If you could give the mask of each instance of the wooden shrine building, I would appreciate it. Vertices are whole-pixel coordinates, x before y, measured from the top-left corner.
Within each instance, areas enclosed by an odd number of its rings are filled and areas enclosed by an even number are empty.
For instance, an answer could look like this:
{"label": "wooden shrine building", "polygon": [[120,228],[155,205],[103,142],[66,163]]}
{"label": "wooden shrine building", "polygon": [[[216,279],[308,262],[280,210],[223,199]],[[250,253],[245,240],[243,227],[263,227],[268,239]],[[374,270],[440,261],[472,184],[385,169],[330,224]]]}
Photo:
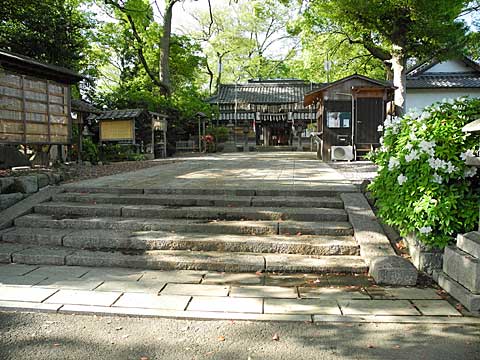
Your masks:
{"label": "wooden shrine building", "polygon": [[6,51],[0,49],[0,144],[48,145],[57,144],[70,144],[71,140],[72,121],[71,116],[71,93],[70,86],[82,80],[82,76],[68,69],[43,63],[27,57]]}
{"label": "wooden shrine building", "polygon": [[348,160],[353,160],[379,146],[379,139],[381,135],[379,125],[383,125],[386,115],[387,103],[393,100],[394,87],[388,82],[374,79],[359,75],[352,75],[334,82],[326,84],[307,93],[304,98],[304,106],[310,106],[315,109],[320,146],[319,153],[323,161]]}
{"label": "wooden shrine building", "polygon": [[243,84],[221,84],[216,95],[209,99],[208,103],[219,106],[219,117],[216,125],[227,126],[234,129],[235,140],[243,138],[243,134],[248,133],[250,140],[258,146],[283,146],[292,145],[294,135],[303,132],[307,125],[315,121],[315,112],[303,105],[304,95],[320,85],[301,80],[291,79],[280,79],[278,80],[251,80]]}

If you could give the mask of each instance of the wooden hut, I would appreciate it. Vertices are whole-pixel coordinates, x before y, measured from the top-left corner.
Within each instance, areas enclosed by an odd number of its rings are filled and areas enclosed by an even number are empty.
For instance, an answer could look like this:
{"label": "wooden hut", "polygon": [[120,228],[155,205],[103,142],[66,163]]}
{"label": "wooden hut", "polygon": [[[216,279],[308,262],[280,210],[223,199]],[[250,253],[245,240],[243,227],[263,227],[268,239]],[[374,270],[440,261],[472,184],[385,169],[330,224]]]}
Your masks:
{"label": "wooden hut", "polygon": [[392,100],[394,88],[390,83],[384,81],[372,79],[361,75],[353,75],[325,85],[306,94],[304,98],[304,106],[314,106],[316,111],[317,127],[320,139],[320,156],[324,161],[347,160],[353,160],[379,146],[379,139],[381,135],[378,125],[382,125],[386,117],[386,103]]}
{"label": "wooden hut", "polygon": [[68,69],[43,63],[27,57],[6,51],[0,49],[0,144],[48,145],[57,144],[69,144],[71,140],[72,121],[71,116],[71,85],[82,80],[82,76]]}

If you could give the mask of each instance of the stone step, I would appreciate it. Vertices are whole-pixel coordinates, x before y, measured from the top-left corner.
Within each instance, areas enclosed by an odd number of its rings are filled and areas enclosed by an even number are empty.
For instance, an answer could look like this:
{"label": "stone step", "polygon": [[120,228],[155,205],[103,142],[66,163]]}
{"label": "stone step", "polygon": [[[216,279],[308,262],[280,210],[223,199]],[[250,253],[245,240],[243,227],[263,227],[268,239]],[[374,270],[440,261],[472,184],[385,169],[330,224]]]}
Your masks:
{"label": "stone step", "polygon": [[351,224],[347,222],[319,222],[273,221],[211,221],[186,219],[162,220],[142,218],[108,217],[85,217],[62,215],[56,216],[40,214],[29,214],[15,219],[15,225],[19,227],[28,227],[62,229],[96,229],[142,231],[168,231],[196,233],[223,234],[273,235],[280,234],[287,235],[291,234],[344,236],[354,235]]}
{"label": "stone step", "polygon": [[154,205],[130,205],[124,206],[116,204],[89,204],[58,202],[49,202],[37,205],[34,209],[35,213],[55,215],[102,216],[129,217],[173,219],[207,219],[230,220],[286,220],[309,221],[347,221],[348,217],[344,209],[320,208],[291,208],[235,207],[173,207]]}
{"label": "stone step", "polygon": [[50,247],[34,246],[23,248],[13,248],[11,244],[0,243],[0,253],[13,262],[26,264],[41,265],[45,264],[100,267],[118,267],[163,270],[202,270],[228,272],[278,271],[280,269],[284,272],[317,273],[333,272],[362,273],[368,270],[365,262],[358,256],[318,256],[318,257],[299,255],[269,254],[265,256],[260,254],[204,252],[152,250],[136,252],[78,250],[64,247]]}
{"label": "stone step", "polygon": [[478,259],[480,258],[480,231],[474,231],[464,234],[459,234],[457,237],[457,247],[463,251]]}
{"label": "stone step", "polygon": [[206,206],[229,207],[288,207],[311,208],[334,208],[343,209],[343,203],[339,197],[330,196],[318,197],[299,197],[281,196],[277,197],[261,196],[240,196],[210,195],[152,194],[119,194],[97,193],[82,193],[69,192],[59,194],[52,198],[54,202],[78,202],[82,203],[140,205],[162,205],[185,206]]}
{"label": "stone step", "polygon": [[443,272],[470,291],[475,294],[480,294],[480,259],[476,258],[454,246],[447,246],[444,251]]}
{"label": "stone step", "polygon": [[43,228],[15,228],[0,236],[1,241],[10,243],[66,246],[72,248],[93,249],[152,250],[176,250],[265,253],[274,253],[331,256],[336,255],[359,255],[359,245],[349,236],[342,237],[305,235],[299,236],[284,236],[280,235],[266,236],[183,233],[175,233],[163,231],[123,231],[101,230],[74,230]]}
{"label": "stone step", "polygon": [[476,295],[471,292],[460,284],[454,280],[442,271],[434,271],[433,276],[434,280],[446,291],[452,296],[459,301],[470,311],[480,315],[480,295]]}
{"label": "stone step", "polygon": [[280,188],[263,188],[259,189],[245,188],[175,188],[173,187],[136,189],[132,188],[100,187],[85,187],[72,185],[64,186],[65,190],[70,192],[91,193],[131,194],[168,194],[191,195],[213,195],[236,196],[283,196],[287,195],[293,197],[314,197],[335,196],[341,193],[359,192],[359,188],[348,182],[342,183],[339,181],[331,184],[315,184],[314,188],[307,187],[287,186]]}

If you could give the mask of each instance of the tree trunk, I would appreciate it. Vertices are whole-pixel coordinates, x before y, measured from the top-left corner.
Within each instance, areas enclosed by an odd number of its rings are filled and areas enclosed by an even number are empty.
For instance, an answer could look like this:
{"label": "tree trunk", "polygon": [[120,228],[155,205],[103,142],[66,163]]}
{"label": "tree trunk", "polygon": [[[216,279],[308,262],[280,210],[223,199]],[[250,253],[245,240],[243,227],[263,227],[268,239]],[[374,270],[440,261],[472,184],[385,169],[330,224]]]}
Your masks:
{"label": "tree trunk", "polygon": [[404,51],[402,47],[396,46],[394,45],[392,53],[392,61],[391,59],[393,74],[393,83],[396,88],[394,95],[394,99],[396,112],[397,116],[403,116],[405,112],[406,90],[406,56]]}
{"label": "tree trunk", "polygon": [[163,33],[160,42],[159,74],[160,81],[168,88],[168,96],[171,92],[170,72],[169,67],[170,45],[173,7],[177,0],[167,0],[166,5],[165,12],[163,22]]}

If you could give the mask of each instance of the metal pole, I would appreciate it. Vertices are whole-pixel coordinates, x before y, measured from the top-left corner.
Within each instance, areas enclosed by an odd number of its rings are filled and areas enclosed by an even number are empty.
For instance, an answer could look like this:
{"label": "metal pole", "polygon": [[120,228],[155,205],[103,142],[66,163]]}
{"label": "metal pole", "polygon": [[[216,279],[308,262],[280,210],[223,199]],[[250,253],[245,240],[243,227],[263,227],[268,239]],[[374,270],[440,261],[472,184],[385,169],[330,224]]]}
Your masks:
{"label": "metal pole", "polygon": [[199,145],[198,143],[199,151],[200,152],[202,151],[201,138],[201,119],[202,118],[198,117],[198,139]]}
{"label": "metal pole", "polygon": [[234,138],[235,148],[237,144],[237,135],[236,131],[237,125],[237,81],[235,84],[235,95],[234,112]]}

